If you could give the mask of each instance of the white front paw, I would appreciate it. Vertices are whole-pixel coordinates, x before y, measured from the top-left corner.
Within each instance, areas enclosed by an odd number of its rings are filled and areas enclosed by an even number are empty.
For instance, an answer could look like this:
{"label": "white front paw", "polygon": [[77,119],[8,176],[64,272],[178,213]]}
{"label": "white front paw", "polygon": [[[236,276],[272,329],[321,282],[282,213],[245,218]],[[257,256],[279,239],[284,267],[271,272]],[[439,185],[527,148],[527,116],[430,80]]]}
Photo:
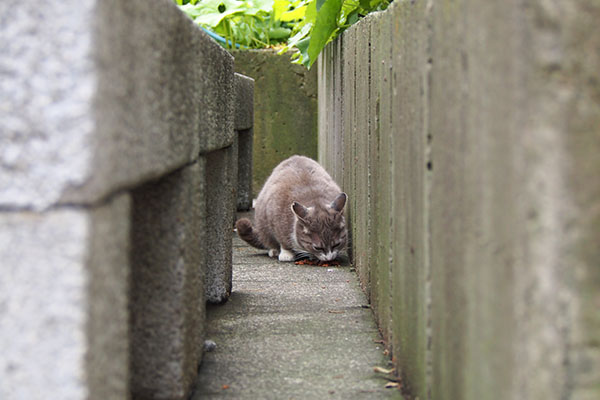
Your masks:
{"label": "white front paw", "polygon": [[279,253],[277,249],[270,249],[268,252],[268,256],[273,258],[277,257]]}
{"label": "white front paw", "polygon": [[288,261],[293,261],[294,259],[294,254],[288,250],[282,248],[279,254],[279,258],[278,256],[279,261],[287,262]]}

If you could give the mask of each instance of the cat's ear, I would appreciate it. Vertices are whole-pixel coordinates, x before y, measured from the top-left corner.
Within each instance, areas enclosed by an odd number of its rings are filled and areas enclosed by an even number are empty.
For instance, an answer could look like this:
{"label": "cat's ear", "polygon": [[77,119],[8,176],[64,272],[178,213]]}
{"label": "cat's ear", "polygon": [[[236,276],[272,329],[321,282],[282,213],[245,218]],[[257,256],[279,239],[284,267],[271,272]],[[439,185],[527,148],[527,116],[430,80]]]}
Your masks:
{"label": "cat's ear", "polygon": [[294,213],[299,219],[303,220],[307,217],[308,213],[308,209],[304,206],[297,202],[295,200],[291,206],[291,208]]}
{"label": "cat's ear", "polygon": [[341,212],[346,204],[347,196],[344,192],[341,192],[331,204],[330,207],[336,211]]}

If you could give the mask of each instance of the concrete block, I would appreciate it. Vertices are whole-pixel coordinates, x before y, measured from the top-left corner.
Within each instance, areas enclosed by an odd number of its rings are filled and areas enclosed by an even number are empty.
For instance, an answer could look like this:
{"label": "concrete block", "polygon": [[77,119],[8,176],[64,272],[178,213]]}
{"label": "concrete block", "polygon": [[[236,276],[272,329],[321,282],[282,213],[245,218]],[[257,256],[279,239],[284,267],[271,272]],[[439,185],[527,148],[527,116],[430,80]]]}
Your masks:
{"label": "concrete block", "polygon": [[238,131],[237,138],[237,205],[236,209],[239,211],[248,211],[252,206],[253,196],[252,185],[252,181],[253,166],[252,162],[253,150],[253,129],[247,129],[242,131]]}
{"label": "concrete block", "polygon": [[235,148],[231,147],[212,152],[206,155],[206,177],[207,199],[206,207],[207,223],[206,229],[207,235],[206,241],[207,245],[207,265],[205,283],[205,292],[207,301],[214,303],[221,303],[227,300],[232,290],[232,232],[234,221],[235,197],[237,175],[236,171]]}
{"label": "concrete block", "polygon": [[363,19],[352,28],[355,32],[356,48],[355,69],[355,118],[356,124],[353,128],[354,156],[354,162],[351,164],[354,190],[353,209],[354,213],[352,226],[353,232],[353,264],[356,268],[363,288],[369,299],[371,290],[370,281],[369,240],[370,230],[370,217],[369,213],[370,189],[369,131],[371,122],[369,118],[371,105],[370,96],[370,71],[371,67],[369,63],[370,47],[370,20]]}
{"label": "concrete block", "polygon": [[386,39],[390,37],[390,18],[385,17],[386,13],[376,13],[371,16],[371,75],[370,96],[371,100],[370,117],[370,137],[371,191],[370,212],[372,216],[370,242],[369,246],[371,263],[371,304],[378,321],[380,330],[388,347],[392,340],[391,323],[391,287],[390,280],[391,268],[393,264],[390,255],[391,242],[390,233],[393,216],[391,210],[392,172],[390,167],[393,153],[391,146],[392,131],[391,123],[392,105],[390,80],[392,53],[392,41]]}
{"label": "concrete block", "polygon": [[[345,147],[345,141],[343,127],[343,102],[344,78],[345,74],[342,63],[335,63],[332,69],[333,79],[333,98],[334,102],[332,124],[333,154],[335,154],[336,159],[333,166],[332,173],[335,181],[340,185],[343,180],[343,154]],[[333,50],[332,55],[333,59],[343,59],[344,53],[343,36],[336,40],[332,46]]]}
{"label": "concrete block", "polygon": [[253,184],[252,182],[253,197],[256,197],[264,182],[278,163],[295,154],[302,154],[314,159],[317,159],[317,82],[316,67],[308,71],[304,66],[290,64],[290,54],[278,55],[276,50],[231,51],[234,56],[236,72],[243,74],[255,80],[254,95]]}
{"label": "concrete block", "polygon": [[317,63],[318,71],[319,99],[318,103],[319,107],[318,113],[319,121],[319,162],[328,172],[336,182],[342,182],[342,170],[341,159],[337,156],[343,146],[343,136],[341,132],[341,122],[342,118],[340,93],[342,80],[341,79],[342,69],[339,63],[333,61],[337,59],[341,59],[341,37],[326,46],[324,50],[319,56]]}
{"label": "concrete block", "polygon": [[237,154],[237,201],[236,210],[245,211],[249,210],[252,206],[253,195],[252,191],[253,157],[253,141],[254,89],[254,80],[239,74],[235,74],[236,90],[236,109],[235,122]]}
{"label": "concrete block", "polygon": [[394,260],[391,278],[391,293],[395,294],[392,299],[392,308],[394,313],[392,347],[399,366],[399,372],[408,391],[415,397],[427,398],[427,356],[429,339],[427,329],[429,321],[429,298],[428,281],[430,274],[427,250],[429,238],[427,204],[428,199],[426,183],[428,170],[426,161],[428,126],[426,119],[427,67],[427,21],[425,17],[426,3],[399,2],[389,9],[388,15],[391,20],[392,54],[392,87],[391,118],[393,136],[391,142],[393,151],[392,164],[392,256]]}
{"label": "concrete block", "polygon": [[52,210],[45,213],[19,212],[0,212],[0,273],[0,348],[0,398],[9,400],[58,398],[68,400],[128,398],[129,354],[128,350],[129,220],[129,195],[120,195],[93,209],[73,207]]}
{"label": "concrete block", "polygon": [[235,119],[234,128],[238,131],[250,129],[253,127],[254,121],[254,79],[237,73],[235,73],[234,81],[235,89]]}
{"label": "concrete block", "polygon": [[348,227],[348,256],[353,259],[354,244],[353,239],[354,234],[353,223],[355,208],[355,196],[356,194],[352,174],[352,165],[354,164],[355,154],[354,142],[356,125],[355,84],[355,57],[356,51],[355,30],[351,29],[341,38],[342,52],[344,56],[342,60],[343,64],[341,68],[343,69],[342,91],[343,95],[341,107],[342,124],[341,131],[343,138],[341,181],[336,181],[340,186],[348,195],[348,200],[345,209],[345,214]]}
{"label": "concrete block", "polygon": [[202,157],[198,162],[179,170],[157,181],[148,183],[134,190],[132,194],[132,259],[131,316],[131,392],[134,399],[185,399],[189,394],[197,373],[197,369],[202,353],[204,313],[203,276],[205,265],[205,224],[206,212],[204,175],[206,170]]}
{"label": "concrete block", "polygon": [[70,2],[51,0],[40,7],[35,2],[27,1],[16,6],[3,3],[0,8],[4,21],[0,28],[0,45],[4,55],[0,61],[0,200],[2,207],[44,209],[58,203],[94,203],[120,188],[132,186],[143,180],[154,178],[192,161],[201,152],[230,145],[233,140],[233,59],[228,53],[202,32],[169,1],[88,1],[74,5]]}
{"label": "concrete block", "polygon": [[328,44],[319,55],[315,64],[317,68],[318,108],[318,125],[319,129],[318,142],[318,157],[317,161],[328,171],[332,171],[333,157],[328,156],[331,154],[330,145],[330,140],[332,128],[330,123],[331,119],[327,114],[322,112],[322,110],[327,110],[332,108],[333,102],[331,98],[333,91],[331,86],[333,81],[331,71],[334,64],[330,61],[333,44]]}

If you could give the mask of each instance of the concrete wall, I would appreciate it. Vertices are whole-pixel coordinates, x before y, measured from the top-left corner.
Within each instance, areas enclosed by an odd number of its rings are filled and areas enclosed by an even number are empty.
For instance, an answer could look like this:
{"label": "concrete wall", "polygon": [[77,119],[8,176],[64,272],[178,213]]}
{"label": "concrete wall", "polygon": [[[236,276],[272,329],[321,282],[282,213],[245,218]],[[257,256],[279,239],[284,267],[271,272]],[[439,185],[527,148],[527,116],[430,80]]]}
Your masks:
{"label": "concrete wall", "polygon": [[319,60],[319,159],[349,193],[353,259],[398,369],[405,390],[420,399],[600,399],[600,188],[600,87],[597,80],[600,69],[600,9],[595,2],[559,3],[535,2],[419,1],[395,1],[389,10],[367,17],[329,45]]}
{"label": "concrete wall", "polygon": [[253,198],[255,198],[273,169],[283,160],[294,154],[300,154],[317,159],[317,80],[316,67],[309,71],[301,65],[290,64],[290,54],[278,55],[276,50],[235,50],[231,52],[235,58],[235,71],[255,79],[255,117],[253,147]]}
{"label": "concrete wall", "polygon": [[[0,314],[0,398],[5,399],[184,399],[189,395],[202,354],[205,300],[216,290],[222,302],[231,292],[231,246],[206,246],[225,235],[230,241],[238,183],[248,191],[250,183],[241,170],[250,169],[248,141],[252,134],[253,81],[233,73],[233,58],[197,28],[170,0],[90,1],[46,1],[43,7],[33,1],[0,5],[0,49]],[[218,174],[220,183],[207,185]],[[217,213],[207,199],[220,206]]]}

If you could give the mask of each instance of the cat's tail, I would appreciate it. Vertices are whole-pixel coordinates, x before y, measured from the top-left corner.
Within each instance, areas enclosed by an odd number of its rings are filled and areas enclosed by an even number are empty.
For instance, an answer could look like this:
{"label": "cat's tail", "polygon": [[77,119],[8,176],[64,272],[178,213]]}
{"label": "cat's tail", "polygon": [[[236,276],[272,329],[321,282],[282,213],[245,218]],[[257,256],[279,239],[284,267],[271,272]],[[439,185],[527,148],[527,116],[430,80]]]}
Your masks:
{"label": "cat's tail", "polygon": [[254,230],[252,224],[250,220],[246,218],[241,218],[236,222],[236,226],[239,237],[245,241],[252,246],[259,249],[266,249],[266,248],[259,239]]}

